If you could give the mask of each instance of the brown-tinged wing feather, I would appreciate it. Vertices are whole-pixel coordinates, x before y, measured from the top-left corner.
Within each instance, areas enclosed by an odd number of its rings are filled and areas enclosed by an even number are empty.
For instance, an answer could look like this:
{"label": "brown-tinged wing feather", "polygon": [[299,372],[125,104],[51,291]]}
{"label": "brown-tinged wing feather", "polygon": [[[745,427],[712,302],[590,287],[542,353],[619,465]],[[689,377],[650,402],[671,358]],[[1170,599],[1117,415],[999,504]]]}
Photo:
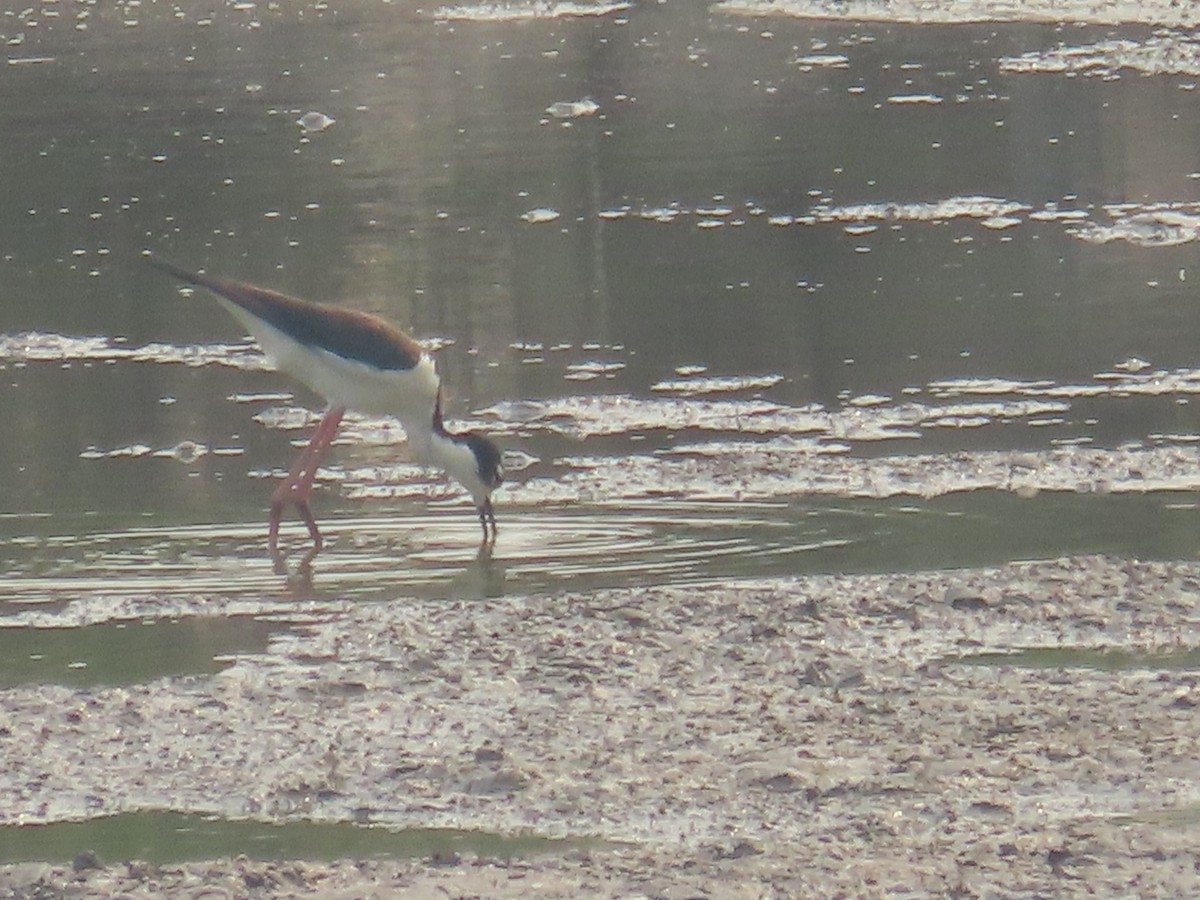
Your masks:
{"label": "brown-tinged wing feather", "polygon": [[363,312],[322,305],[251,285],[192,272],[156,258],[152,263],[184,282],[208,289],[305,345],[323,349],[342,357],[387,370],[406,370],[417,366],[423,350],[411,337],[379,318]]}

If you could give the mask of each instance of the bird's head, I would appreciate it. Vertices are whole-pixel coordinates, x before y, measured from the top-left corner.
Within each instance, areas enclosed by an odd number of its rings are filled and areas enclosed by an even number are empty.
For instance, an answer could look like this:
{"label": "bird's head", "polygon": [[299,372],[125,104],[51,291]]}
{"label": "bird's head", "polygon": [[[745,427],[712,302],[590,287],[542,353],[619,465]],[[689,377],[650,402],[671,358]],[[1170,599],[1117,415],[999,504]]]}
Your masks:
{"label": "bird's head", "polygon": [[471,432],[451,433],[444,426],[441,407],[441,393],[439,388],[434,405],[429,448],[450,475],[461,483],[471,494],[479,514],[485,545],[489,540],[489,527],[492,540],[497,532],[491,498],[493,492],[505,480],[500,449],[488,438],[481,434]]}
{"label": "bird's head", "polygon": [[483,529],[483,541],[486,546],[496,536],[496,522],[491,497],[493,492],[503,481],[504,475],[500,449],[488,438],[475,432],[448,436],[454,450],[446,455],[448,471],[470,491]]}
{"label": "bird's head", "polygon": [[489,496],[504,481],[504,472],[500,450],[494,442],[485,436],[475,433],[468,433],[459,437],[460,441],[470,450],[474,458],[480,482]]}

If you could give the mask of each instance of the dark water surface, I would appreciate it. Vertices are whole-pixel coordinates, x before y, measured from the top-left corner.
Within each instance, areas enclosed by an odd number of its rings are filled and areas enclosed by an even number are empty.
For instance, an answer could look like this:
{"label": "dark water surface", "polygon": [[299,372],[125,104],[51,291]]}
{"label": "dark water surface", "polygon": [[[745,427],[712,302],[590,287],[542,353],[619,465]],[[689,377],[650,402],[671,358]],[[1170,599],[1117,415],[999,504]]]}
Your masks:
{"label": "dark water surface", "polygon": [[[1173,558],[1194,553],[1200,436],[1200,313],[1192,265],[1200,226],[1196,73],[1145,74],[1108,59],[1077,75],[1012,62],[1059,47],[1151,38],[1149,29],[980,24],[938,28],[729,16],[697,2],[648,3],[599,15],[512,19],[491,6],[440,9],[401,3],[179,4],[104,7],[52,4],[0,16],[1,37],[0,372],[0,624],[8,625],[0,681],[91,684],[214,670],[222,653],[253,652],[281,622],[209,629],[179,625],[206,597],[249,617],[288,602],[489,596],[835,571],[894,571],[1086,552]],[[275,574],[265,557],[265,502],[322,402],[265,367],[236,325],[204,295],[184,296],[144,255],[380,314],[435,345],[453,419],[497,434],[512,474],[497,502],[501,533],[493,558],[476,558],[477,523],[459,492],[408,462],[395,424],[351,418],[324,471],[316,506],[330,544],[308,573]]]}

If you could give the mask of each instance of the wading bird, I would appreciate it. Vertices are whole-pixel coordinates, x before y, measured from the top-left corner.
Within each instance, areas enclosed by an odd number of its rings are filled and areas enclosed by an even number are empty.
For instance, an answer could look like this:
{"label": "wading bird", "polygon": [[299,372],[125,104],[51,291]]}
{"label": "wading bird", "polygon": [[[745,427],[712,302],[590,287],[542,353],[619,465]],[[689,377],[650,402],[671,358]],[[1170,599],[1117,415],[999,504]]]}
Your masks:
{"label": "wading bird", "polygon": [[330,403],[313,436],[272,496],[269,523],[269,549],[277,558],[279,524],[287,505],[295,506],[312,539],[315,553],[324,543],[310,508],[310,497],[317,470],[348,408],[369,415],[395,416],[402,424],[416,460],[443,469],[471,493],[483,530],[483,546],[494,542],[497,531],[491,496],[504,479],[500,453],[495,444],[482,434],[448,432],[442,420],[440,383],[433,360],[411,337],[379,318],[363,312],[314,303],[250,285],[192,272],[156,259],[154,264],[186,283],[206,288],[253,336],[266,356],[278,369],[289,374],[325,398]]}

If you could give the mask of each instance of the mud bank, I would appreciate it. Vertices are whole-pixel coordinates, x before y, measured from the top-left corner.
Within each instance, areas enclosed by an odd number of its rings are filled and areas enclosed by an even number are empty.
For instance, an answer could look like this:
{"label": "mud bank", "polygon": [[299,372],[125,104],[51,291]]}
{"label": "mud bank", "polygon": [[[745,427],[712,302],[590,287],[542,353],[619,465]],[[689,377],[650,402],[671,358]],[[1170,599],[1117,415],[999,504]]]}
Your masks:
{"label": "mud bank", "polygon": [[174,894],[363,896],[377,893],[572,896],[782,896],[852,894],[1027,896],[1083,891],[1185,894],[1200,886],[1194,836],[1200,801],[1194,761],[1200,728],[1194,659],[1200,564],[1082,558],[900,575],[838,575],[482,601],[351,604],[308,614],[308,620],[217,674],[90,690],[33,684],[0,694],[0,776],[5,824],[44,823],[142,809],[164,809],[264,820],[359,821],[392,828],[441,827],[591,838],[621,846],[513,861],[466,860],[272,863],[227,860],[168,867],[120,864],[84,870],[27,863],[1,869],[0,887],[19,896],[60,889],[81,896]]}

